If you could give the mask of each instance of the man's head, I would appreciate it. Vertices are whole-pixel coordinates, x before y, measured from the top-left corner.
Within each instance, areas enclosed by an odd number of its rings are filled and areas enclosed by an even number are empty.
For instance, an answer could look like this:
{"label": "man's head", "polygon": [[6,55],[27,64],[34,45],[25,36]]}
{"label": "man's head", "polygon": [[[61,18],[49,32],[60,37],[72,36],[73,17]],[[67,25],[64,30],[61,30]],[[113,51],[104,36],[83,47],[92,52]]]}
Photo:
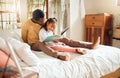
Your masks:
{"label": "man's head", "polygon": [[33,11],[32,18],[33,21],[39,24],[43,24],[44,22],[44,16],[45,16],[43,11],[39,9],[37,9]]}

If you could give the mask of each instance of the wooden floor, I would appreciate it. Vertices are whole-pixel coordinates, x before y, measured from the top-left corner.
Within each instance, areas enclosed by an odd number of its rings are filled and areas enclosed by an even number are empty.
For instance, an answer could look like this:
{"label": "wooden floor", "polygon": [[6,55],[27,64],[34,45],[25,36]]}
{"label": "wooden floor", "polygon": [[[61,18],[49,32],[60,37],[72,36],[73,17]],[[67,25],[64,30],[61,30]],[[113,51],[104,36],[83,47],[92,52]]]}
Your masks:
{"label": "wooden floor", "polygon": [[102,78],[120,78],[120,68],[114,72],[101,77]]}

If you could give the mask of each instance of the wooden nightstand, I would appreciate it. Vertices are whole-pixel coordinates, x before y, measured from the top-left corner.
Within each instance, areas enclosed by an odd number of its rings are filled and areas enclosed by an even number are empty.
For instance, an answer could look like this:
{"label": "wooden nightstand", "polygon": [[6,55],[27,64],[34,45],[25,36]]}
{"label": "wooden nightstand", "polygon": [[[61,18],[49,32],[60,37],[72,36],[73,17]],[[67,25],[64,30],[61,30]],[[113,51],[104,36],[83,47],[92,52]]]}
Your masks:
{"label": "wooden nightstand", "polygon": [[113,18],[111,14],[103,13],[101,14],[87,14],[85,17],[85,25],[84,36],[84,40],[88,42],[95,42],[97,39],[99,35],[101,39],[101,42],[99,43],[106,45],[112,45],[112,34],[108,33],[112,30],[113,26]]}

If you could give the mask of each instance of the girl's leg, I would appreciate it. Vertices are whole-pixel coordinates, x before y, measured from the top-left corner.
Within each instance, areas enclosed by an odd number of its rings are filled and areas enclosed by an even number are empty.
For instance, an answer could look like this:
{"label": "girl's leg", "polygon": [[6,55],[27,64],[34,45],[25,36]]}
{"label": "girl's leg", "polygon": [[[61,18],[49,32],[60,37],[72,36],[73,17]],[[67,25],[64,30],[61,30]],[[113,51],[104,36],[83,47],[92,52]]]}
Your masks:
{"label": "girl's leg", "polygon": [[68,54],[64,54],[64,55],[57,53],[59,52],[52,49],[53,48],[48,47],[42,42],[39,41],[35,43],[31,46],[32,50],[34,50],[41,51],[41,50],[45,53],[49,55],[60,59],[63,60],[67,61],[70,60],[70,56]]}
{"label": "girl's leg", "polygon": [[64,52],[69,52],[82,54],[86,54],[88,52],[85,50],[81,50],[80,48],[76,48],[68,46],[64,45],[66,46],[61,45],[57,45],[55,46],[50,47],[52,48],[52,49]]}
{"label": "girl's leg", "polygon": [[76,50],[78,48],[74,48],[69,46],[63,45],[65,46],[61,45],[55,45],[57,46],[52,46],[51,48],[58,51],[66,52],[70,52],[77,53]]}
{"label": "girl's leg", "polygon": [[87,53],[87,51],[86,50],[82,50],[78,48],[77,50],[76,48],[77,53],[82,54],[83,55]]}

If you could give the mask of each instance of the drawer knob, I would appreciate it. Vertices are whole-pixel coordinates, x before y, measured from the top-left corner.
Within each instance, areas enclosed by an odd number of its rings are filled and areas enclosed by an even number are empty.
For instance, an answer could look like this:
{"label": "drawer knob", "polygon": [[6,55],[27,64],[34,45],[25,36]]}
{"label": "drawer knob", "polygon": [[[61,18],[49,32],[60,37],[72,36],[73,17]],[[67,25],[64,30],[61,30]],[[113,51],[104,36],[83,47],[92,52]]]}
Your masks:
{"label": "drawer knob", "polygon": [[96,23],[91,23],[94,24]]}
{"label": "drawer knob", "polygon": [[95,19],[95,17],[92,17],[92,19]]}

